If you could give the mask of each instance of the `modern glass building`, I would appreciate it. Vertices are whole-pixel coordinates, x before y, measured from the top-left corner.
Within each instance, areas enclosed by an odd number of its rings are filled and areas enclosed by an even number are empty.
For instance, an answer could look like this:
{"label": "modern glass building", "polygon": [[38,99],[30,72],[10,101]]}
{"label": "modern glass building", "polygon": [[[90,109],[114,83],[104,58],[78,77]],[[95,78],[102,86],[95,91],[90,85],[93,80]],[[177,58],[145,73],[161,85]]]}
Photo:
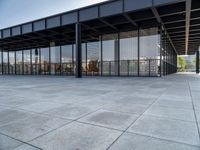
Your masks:
{"label": "modern glass building", "polygon": [[[188,23],[187,18],[188,12],[186,0],[113,0],[49,17],[0,30],[0,74],[7,75],[53,75],[74,76],[78,77],[87,76],[136,76],[159,77],[177,72],[177,54],[184,54],[186,49],[188,54],[193,54],[199,48],[197,43],[190,45],[190,38],[189,33],[199,29],[198,25],[194,30]],[[188,13],[198,14],[200,11],[195,8],[199,1],[193,1]],[[188,25],[191,27],[187,32]],[[198,38],[192,38],[193,41]]]}

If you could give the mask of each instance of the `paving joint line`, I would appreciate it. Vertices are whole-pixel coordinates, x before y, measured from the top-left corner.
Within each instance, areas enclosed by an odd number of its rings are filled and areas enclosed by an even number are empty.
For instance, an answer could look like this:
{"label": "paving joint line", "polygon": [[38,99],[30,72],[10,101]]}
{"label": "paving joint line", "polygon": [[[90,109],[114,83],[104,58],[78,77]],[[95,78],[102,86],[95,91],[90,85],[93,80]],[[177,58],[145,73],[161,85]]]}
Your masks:
{"label": "paving joint line", "polygon": [[[165,89],[165,91],[161,92],[163,93],[159,95],[155,100],[155,101],[152,102],[141,115],[139,115],[137,119],[130,124],[126,129],[126,130],[123,131],[122,134],[119,135],[111,144],[112,145],[110,145],[105,149],[108,150],[112,147],[113,144],[114,146],[115,141],[116,143],[118,139],[125,133],[126,133],[126,132],[136,121],[140,119],[143,114],[156,102],[158,101],[161,96],[165,93],[167,89],[168,89],[172,86],[174,86],[172,84],[168,86],[169,87]],[[152,82],[151,86],[153,84]]]}
{"label": "paving joint line", "polygon": [[190,85],[189,81],[187,80],[188,85],[190,93],[191,99],[192,99],[193,113],[194,111],[195,120],[196,124],[199,137],[199,141],[200,139],[200,129],[198,121],[195,107],[193,98]]}

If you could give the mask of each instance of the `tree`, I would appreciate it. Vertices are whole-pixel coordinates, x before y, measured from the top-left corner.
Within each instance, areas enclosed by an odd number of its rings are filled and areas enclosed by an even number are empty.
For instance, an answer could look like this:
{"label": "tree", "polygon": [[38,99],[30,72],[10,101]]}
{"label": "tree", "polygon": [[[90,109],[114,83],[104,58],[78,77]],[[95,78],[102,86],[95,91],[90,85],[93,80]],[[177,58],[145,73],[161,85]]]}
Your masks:
{"label": "tree", "polygon": [[180,56],[178,56],[178,63],[179,71],[184,72],[185,70],[186,65],[186,61],[185,58],[184,58]]}

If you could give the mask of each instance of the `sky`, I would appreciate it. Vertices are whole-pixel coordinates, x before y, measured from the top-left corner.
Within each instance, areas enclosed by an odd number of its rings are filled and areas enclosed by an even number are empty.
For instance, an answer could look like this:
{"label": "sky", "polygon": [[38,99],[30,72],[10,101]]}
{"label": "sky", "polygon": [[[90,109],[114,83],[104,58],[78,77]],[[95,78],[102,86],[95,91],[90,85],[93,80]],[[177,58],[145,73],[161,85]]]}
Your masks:
{"label": "sky", "polygon": [[30,21],[34,20],[53,15],[71,10],[82,7],[101,2],[105,1],[107,0],[0,0],[0,29],[12,26]]}

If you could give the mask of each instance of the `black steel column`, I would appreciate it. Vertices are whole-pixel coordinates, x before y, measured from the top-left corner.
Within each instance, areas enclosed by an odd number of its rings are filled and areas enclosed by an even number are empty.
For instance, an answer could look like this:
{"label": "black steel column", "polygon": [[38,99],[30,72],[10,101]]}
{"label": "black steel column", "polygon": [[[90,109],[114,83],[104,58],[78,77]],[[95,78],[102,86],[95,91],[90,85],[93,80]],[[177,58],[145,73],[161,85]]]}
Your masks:
{"label": "black steel column", "polygon": [[138,78],[140,75],[140,28],[138,28],[138,44],[137,42],[138,46]]}
{"label": "black steel column", "polygon": [[1,71],[3,75],[3,49],[2,47],[1,54]]}
{"label": "black steel column", "polygon": [[100,63],[101,70],[101,76],[103,76],[103,42],[102,41],[103,39],[101,34],[100,39],[101,41],[100,42],[101,56],[101,62],[100,60],[101,64]]}
{"label": "black steel column", "polygon": [[8,73],[10,76],[10,64],[9,55],[9,51],[7,52],[8,54],[7,53],[8,61]]}
{"label": "black steel column", "polygon": [[76,77],[78,78],[82,78],[82,54],[81,39],[81,25],[80,23],[76,23]]}
{"label": "black steel column", "polygon": [[199,49],[196,53],[196,73],[199,74]]}

